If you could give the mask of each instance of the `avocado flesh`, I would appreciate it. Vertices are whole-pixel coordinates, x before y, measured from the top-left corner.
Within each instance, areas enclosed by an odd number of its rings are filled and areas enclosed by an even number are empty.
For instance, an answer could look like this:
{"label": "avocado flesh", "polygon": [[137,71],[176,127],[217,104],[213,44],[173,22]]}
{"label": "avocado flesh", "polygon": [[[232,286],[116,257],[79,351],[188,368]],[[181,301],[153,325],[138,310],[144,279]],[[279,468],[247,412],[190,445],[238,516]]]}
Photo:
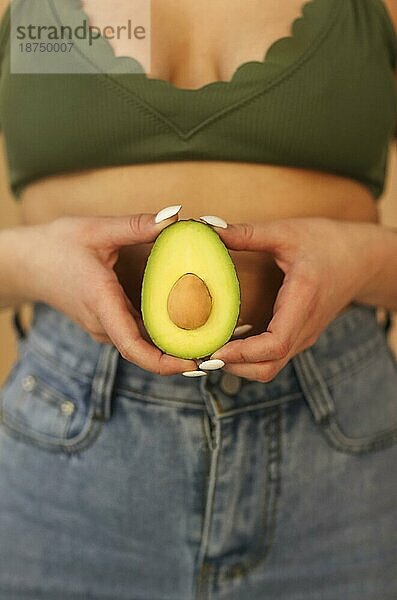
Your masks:
{"label": "avocado flesh", "polygon": [[[219,236],[209,225],[193,220],[181,220],[167,227],[160,233],[153,246],[146,265],[142,286],[141,309],[145,327],[154,344],[167,354],[182,358],[201,358],[211,354],[229,340],[235,328],[238,319],[240,307],[240,287],[233,261]],[[207,320],[204,324],[194,329],[184,329],[176,325],[170,318],[167,307],[169,294],[176,282],[187,273],[196,275],[206,284],[212,300],[211,310]]]}

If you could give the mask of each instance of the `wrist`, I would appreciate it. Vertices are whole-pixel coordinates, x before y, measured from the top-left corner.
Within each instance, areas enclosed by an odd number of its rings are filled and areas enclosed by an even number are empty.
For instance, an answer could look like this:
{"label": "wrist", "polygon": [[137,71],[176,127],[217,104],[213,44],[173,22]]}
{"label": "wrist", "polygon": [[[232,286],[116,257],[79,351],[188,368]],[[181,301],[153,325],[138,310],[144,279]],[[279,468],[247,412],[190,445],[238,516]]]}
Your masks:
{"label": "wrist", "polygon": [[16,229],[7,228],[1,230],[0,235],[0,309],[6,308],[15,307],[24,301],[21,295],[21,287],[19,283],[19,277],[17,273],[19,269],[19,237],[16,232]]}
{"label": "wrist", "polygon": [[20,225],[7,231],[9,244],[13,249],[13,259],[10,263],[10,272],[9,277],[11,284],[11,288],[20,302],[30,302],[40,300],[37,283],[39,279],[39,274],[36,268],[38,261],[41,226],[31,226]]}
{"label": "wrist", "polygon": [[359,224],[360,231],[356,230],[362,235],[361,246],[361,250],[364,264],[363,264],[361,284],[354,298],[356,302],[375,306],[379,304],[379,292],[381,287],[382,271],[386,260],[385,253],[385,235],[386,231],[381,225],[373,223],[367,223],[363,224]]}

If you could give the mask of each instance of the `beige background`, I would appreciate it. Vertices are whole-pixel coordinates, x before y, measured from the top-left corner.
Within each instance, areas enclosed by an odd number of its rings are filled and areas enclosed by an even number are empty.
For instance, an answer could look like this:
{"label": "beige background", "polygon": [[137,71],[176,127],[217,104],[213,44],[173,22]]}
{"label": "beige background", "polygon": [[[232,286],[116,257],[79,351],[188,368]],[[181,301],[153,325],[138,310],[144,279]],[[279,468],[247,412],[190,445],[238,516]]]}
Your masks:
{"label": "beige background", "polygon": [[[1,386],[10,368],[16,357],[16,342],[14,332],[11,325],[11,310],[0,310],[0,384]],[[397,154],[395,144],[390,155],[390,164],[388,180],[385,194],[380,202],[380,207],[382,218],[382,223],[390,226],[397,227]],[[18,216],[19,208],[18,204],[12,197],[9,192],[7,182],[7,176],[5,170],[4,161],[0,161],[0,228],[11,227],[18,222]],[[393,347],[397,352],[397,319],[395,317],[391,338]],[[28,325],[31,313],[29,304],[22,307],[22,312],[24,323]]]}

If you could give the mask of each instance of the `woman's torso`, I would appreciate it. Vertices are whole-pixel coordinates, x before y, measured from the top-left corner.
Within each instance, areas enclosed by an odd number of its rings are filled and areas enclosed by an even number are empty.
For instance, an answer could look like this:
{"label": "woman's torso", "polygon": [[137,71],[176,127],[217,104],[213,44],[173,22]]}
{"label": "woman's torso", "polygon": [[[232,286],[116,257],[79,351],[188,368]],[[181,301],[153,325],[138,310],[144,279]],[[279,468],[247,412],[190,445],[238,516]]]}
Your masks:
{"label": "woman's torso", "polygon": [[[287,217],[322,216],[336,219],[377,222],[379,218],[376,203],[368,188],[352,178],[331,174],[315,169],[233,161],[193,161],[162,162],[93,168],[42,178],[26,186],[21,195],[22,204],[21,219],[26,224],[42,223],[64,215],[117,215],[156,211],[165,206],[179,203],[183,205],[181,218],[198,217],[204,214],[217,214],[229,222],[264,221]],[[152,77],[172,80],[174,85],[193,89],[218,79],[228,80],[239,65],[248,60],[258,60],[274,41],[288,34],[291,23],[300,13],[302,1],[281,4],[272,0],[261,0],[258,5],[262,19],[255,18],[254,9],[241,27],[241,6],[237,2],[216,10],[208,3],[207,21],[201,19],[206,13],[200,3],[200,13],[194,10],[195,3],[187,2],[184,10],[175,20],[175,6],[171,1],[160,8],[153,4],[152,39]],[[257,331],[262,330],[271,318],[273,305],[283,274],[267,253],[231,252],[239,275],[242,291],[241,321],[253,323]],[[123,248],[115,268],[128,296],[139,306],[140,282],[150,245],[137,248]],[[91,21],[95,24],[93,4],[90,0],[85,7]],[[241,55],[237,56],[232,43],[241,38]],[[227,13],[227,27],[223,30],[221,20]],[[208,58],[202,54],[202,48],[208,48]],[[163,22],[168,22],[167,30],[160,27]]]}

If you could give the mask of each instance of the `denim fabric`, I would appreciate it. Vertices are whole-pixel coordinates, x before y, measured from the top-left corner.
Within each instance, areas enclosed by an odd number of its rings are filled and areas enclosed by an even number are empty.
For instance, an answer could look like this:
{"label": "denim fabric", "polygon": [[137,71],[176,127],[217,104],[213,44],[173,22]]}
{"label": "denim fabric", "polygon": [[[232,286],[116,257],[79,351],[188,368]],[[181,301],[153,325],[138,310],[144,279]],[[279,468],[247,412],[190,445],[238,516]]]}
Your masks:
{"label": "denim fabric", "polygon": [[36,303],[32,326],[27,333],[16,328],[19,338],[19,356],[0,392],[0,600],[396,600],[397,590],[397,363],[388,344],[385,326],[377,319],[375,308],[354,304],[336,317],[313,346],[293,358],[273,380],[267,383],[252,382],[217,371],[200,379],[154,376],[123,359],[114,346],[96,342],[72,320],[43,303]]}

